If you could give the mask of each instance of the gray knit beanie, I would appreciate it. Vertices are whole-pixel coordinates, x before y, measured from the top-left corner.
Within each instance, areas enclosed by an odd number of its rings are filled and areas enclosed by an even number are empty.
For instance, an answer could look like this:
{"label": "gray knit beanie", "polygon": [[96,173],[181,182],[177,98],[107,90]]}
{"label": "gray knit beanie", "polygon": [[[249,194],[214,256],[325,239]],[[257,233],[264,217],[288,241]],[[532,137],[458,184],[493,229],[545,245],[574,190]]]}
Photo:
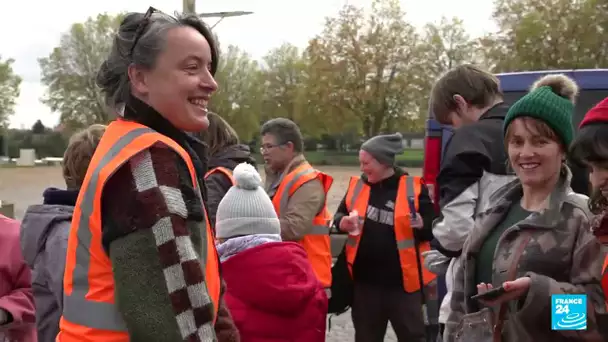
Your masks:
{"label": "gray knit beanie", "polygon": [[230,188],[218,205],[216,216],[216,237],[219,239],[226,239],[238,236],[261,234],[280,234],[280,222],[269,197],[261,186],[261,177],[255,168],[251,165],[247,163],[238,164],[232,173],[236,184]]}
{"label": "gray knit beanie", "polygon": [[395,165],[395,156],[404,152],[405,148],[402,135],[398,133],[388,135],[380,135],[370,138],[361,145],[361,149],[369,153],[379,162],[385,165],[391,166]]}

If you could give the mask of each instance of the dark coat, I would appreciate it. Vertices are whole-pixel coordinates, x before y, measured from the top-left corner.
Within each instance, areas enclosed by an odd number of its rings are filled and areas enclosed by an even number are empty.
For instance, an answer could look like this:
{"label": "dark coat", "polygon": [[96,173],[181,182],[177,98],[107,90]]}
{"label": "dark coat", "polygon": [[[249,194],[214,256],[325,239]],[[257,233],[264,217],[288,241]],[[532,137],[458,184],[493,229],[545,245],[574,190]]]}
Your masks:
{"label": "dark coat", "polygon": [[[227,147],[210,156],[208,162],[208,171],[218,167],[223,167],[232,170],[239,164],[245,162],[250,164],[256,167],[256,162],[252,155],[250,150],[247,145],[240,144]],[[219,203],[229,189],[232,185],[231,181],[221,173],[213,173],[207,178],[205,183],[207,188],[207,204],[209,219],[212,225],[215,226],[215,219],[216,213]]]}

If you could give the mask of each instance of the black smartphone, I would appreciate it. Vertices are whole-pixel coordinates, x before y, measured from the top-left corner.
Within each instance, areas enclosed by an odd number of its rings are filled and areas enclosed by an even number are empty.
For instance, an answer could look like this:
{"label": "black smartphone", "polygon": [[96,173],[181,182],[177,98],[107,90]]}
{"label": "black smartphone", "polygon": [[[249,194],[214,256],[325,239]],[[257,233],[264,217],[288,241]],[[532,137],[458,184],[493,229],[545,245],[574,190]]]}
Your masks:
{"label": "black smartphone", "polygon": [[415,199],[413,196],[409,196],[408,198],[408,202],[410,210],[410,218],[411,222],[414,222],[416,218],[416,214]]}
{"label": "black smartphone", "polygon": [[494,300],[503,295],[506,294],[507,291],[501,286],[502,287],[494,288],[482,294],[478,294],[471,297],[471,299],[478,300]]}

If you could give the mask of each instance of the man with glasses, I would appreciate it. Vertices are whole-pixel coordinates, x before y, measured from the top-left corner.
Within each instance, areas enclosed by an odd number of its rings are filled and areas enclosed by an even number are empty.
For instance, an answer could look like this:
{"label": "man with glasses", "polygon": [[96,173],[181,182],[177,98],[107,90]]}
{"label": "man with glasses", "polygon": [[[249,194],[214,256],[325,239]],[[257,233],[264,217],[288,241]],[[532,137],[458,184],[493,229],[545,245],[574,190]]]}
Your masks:
{"label": "man with glasses", "polygon": [[266,190],[271,198],[281,224],[281,236],[284,241],[294,241],[300,243],[306,251],[318,279],[328,289],[331,285],[331,264],[332,260],[330,246],[329,225],[331,216],[326,206],[327,193],[333,181],[332,177],[313,168],[306,160],[303,154],[303,138],[299,128],[293,121],[283,118],[276,118],[265,123],[261,129],[262,142],[261,147],[261,153],[265,161],[266,179]]}

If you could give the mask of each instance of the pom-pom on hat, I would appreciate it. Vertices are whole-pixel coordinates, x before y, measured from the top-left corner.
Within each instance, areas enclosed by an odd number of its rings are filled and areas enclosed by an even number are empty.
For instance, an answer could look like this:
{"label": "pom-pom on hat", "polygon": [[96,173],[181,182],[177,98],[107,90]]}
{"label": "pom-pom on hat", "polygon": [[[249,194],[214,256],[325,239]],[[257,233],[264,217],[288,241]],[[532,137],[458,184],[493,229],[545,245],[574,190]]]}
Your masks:
{"label": "pom-pom on hat", "polygon": [[280,234],[280,222],[269,197],[261,186],[261,177],[255,168],[251,165],[247,163],[238,164],[232,173],[236,184],[231,187],[220,202],[217,209],[215,230],[217,239],[226,239],[238,236],[252,235],[257,234]]}

